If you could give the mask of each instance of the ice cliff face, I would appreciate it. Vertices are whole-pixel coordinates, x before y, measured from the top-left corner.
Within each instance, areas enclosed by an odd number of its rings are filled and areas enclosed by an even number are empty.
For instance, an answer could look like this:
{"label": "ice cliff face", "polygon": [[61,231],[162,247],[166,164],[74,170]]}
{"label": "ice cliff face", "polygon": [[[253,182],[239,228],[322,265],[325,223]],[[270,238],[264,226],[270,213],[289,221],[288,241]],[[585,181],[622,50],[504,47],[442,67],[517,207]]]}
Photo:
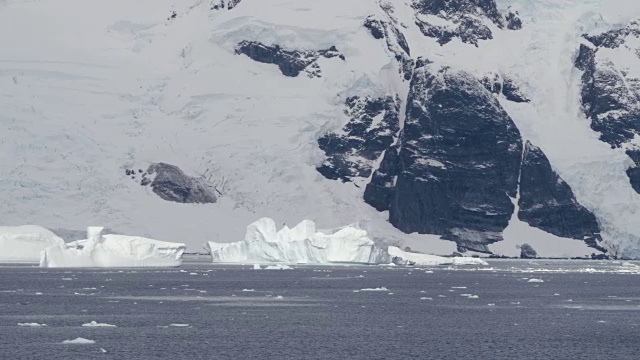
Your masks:
{"label": "ice cliff face", "polygon": [[[101,223],[119,233],[146,233],[151,237],[182,239],[197,247],[201,242],[226,243],[241,240],[247,224],[262,216],[272,216],[278,224],[311,219],[331,227],[365,220],[371,240],[401,243],[426,252],[474,251],[518,256],[525,241],[541,256],[607,251],[629,257],[640,257],[640,106],[637,86],[640,73],[639,5],[621,0],[591,0],[584,2],[497,0],[351,0],[349,7],[339,0],[185,0],[115,0],[99,5],[73,0],[43,0],[36,2],[6,1],[0,4],[0,39],[8,46],[0,63],[0,148],[2,220],[5,224],[36,223],[55,229],[77,229],[88,223]],[[577,244],[591,248],[569,252]]]}
{"label": "ice cliff face", "polygon": [[141,237],[121,235],[102,235],[103,227],[89,227],[87,231],[87,239],[48,247],[42,251],[40,259],[40,266],[51,268],[102,267],[106,268],[129,267],[175,267],[181,265],[181,258],[186,248],[185,244],[160,241]]}
{"label": "ice cliff face", "polygon": [[248,225],[244,242],[222,243],[208,242],[205,246],[206,250],[210,253],[214,262],[244,263],[249,262],[263,263],[276,262],[321,264],[334,263],[384,264],[390,263],[390,258],[386,250],[378,246],[367,236],[367,232],[353,225],[331,230],[317,230],[313,221],[306,220],[291,228],[285,226],[278,231],[274,219],[264,218]]}

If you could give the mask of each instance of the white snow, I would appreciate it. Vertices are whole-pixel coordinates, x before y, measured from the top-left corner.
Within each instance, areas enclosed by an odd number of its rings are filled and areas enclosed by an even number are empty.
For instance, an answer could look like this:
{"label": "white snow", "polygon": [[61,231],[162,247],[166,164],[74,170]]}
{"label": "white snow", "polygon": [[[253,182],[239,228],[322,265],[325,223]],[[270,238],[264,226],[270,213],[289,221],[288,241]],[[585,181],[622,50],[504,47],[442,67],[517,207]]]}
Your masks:
{"label": "white snow", "polygon": [[23,263],[38,263],[40,259],[42,251],[49,247],[63,245],[65,241],[52,232],[39,226],[31,225],[26,226],[8,227],[0,227],[0,263],[10,262]]}
{"label": "white snow", "polygon": [[433,255],[420,253],[416,253],[403,251],[399,248],[394,246],[389,246],[388,250],[390,257],[402,259],[405,262],[409,262],[419,266],[452,265],[488,265],[488,263],[480,258],[466,257],[444,257]]}
{"label": "white snow", "polygon": [[96,341],[79,337],[78,338],[71,340],[65,340],[61,343],[64,344],[76,344],[80,345],[89,344],[95,344],[95,342]]}
{"label": "white snow", "polygon": [[352,263],[375,264],[388,262],[388,257],[385,251],[379,247],[367,236],[367,232],[354,224],[333,230],[317,230],[314,222],[306,219],[291,229],[285,225],[282,229],[277,231],[275,221],[270,218],[262,218],[248,226],[244,241],[233,243],[222,243],[208,242],[205,246],[210,253],[214,262],[275,262],[316,264],[337,263]]}
{"label": "white snow", "polygon": [[174,267],[180,265],[182,255],[186,248],[185,244],[166,242],[140,237],[120,235],[102,235],[102,227],[88,227],[88,239],[48,248],[43,252],[40,264],[41,267]]}
{"label": "white snow", "polygon": [[118,326],[110,324],[104,323],[99,323],[95,321],[91,321],[91,322],[83,324],[81,325],[84,327],[116,327]]}

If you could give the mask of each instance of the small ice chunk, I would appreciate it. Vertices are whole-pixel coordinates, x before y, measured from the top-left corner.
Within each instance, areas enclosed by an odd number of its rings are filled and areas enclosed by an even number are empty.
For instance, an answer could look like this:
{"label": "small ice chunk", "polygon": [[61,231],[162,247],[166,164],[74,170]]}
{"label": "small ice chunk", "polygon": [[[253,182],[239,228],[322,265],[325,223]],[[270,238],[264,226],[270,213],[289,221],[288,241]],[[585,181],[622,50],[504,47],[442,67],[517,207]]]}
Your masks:
{"label": "small ice chunk", "polygon": [[71,340],[66,340],[61,343],[64,344],[80,344],[78,345],[87,344],[95,344],[95,342],[96,341],[79,337],[78,338]]}
{"label": "small ice chunk", "polygon": [[27,327],[46,327],[47,325],[43,323],[44,324],[36,323],[18,323],[18,326]]}
{"label": "small ice chunk", "polygon": [[256,290],[252,289],[242,289],[242,292],[253,292]]}
{"label": "small ice chunk", "polygon": [[89,323],[82,324],[83,327],[116,327],[118,326],[110,324],[104,323],[99,323],[95,321],[92,321]]}
{"label": "small ice chunk", "polygon": [[532,283],[542,283],[545,281],[541,279],[532,278],[527,281],[527,282]]}
{"label": "small ice chunk", "polygon": [[274,265],[270,265],[265,267],[266,270],[287,270],[292,269],[291,267],[285,264],[278,264]]}
{"label": "small ice chunk", "polygon": [[279,295],[275,297],[277,298],[275,299],[283,299],[283,296]]}
{"label": "small ice chunk", "polygon": [[466,289],[468,288],[464,286],[461,286],[457,287],[450,287],[453,289]]}
{"label": "small ice chunk", "polygon": [[433,300],[433,298],[429,297],[421,297],[420,300]]}
{"label": "small ice chunk", "polygon": [[378,288],[366,288],[359,290],[362,291],[371,291],[369,292],[378,291],[390,291],[385,287],[380,287]]}
{"label": "small ice chunk", "polygon": [[168,326],[173,327],[188,327],[191,325],[187,324],[177,323],[173,323]]}
{"label": "small ice chunk", "polygon": [[254,264],[253,267],[254,270],[260,270],[261,268],[262,267],[258,264]]}

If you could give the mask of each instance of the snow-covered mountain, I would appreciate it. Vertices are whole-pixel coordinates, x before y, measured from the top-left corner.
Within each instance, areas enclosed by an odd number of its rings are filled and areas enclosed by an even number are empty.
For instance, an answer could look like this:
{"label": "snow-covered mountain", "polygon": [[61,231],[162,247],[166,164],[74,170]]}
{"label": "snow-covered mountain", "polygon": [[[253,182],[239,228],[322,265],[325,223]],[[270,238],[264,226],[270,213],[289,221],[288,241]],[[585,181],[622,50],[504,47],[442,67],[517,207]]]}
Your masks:
{"label": "snow-covered mountain", "polygon": [[310,218],[324,229],[357,222],[375,239],[440,254],[462,251],[520,255],[519,244],[528,243],[542,256],[584,255],[602,250],[628,257],[640,257],[640,3],[629,0],[590,0],[578,2],[547,0],[175,0],[5,0],[0,2],[0,161],[0,225],[36,224],[70,233],[91,224],[103,224],[114,231],[186,243],[195,251],[205,242],[240,242],[249,223],[266,216],[291,225]]}

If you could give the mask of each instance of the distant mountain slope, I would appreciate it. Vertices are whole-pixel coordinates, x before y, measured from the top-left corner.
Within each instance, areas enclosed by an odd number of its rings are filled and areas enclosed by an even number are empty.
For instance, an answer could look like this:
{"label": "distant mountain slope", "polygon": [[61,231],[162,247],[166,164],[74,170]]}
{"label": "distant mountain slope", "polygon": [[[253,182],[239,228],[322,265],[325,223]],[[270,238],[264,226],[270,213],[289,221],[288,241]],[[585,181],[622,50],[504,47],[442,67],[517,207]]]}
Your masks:
{"label": "distant mountain slope", "polygon": [[264,216],[289,225],[310,218],[326,229],[358,221],[375,239],[441,254],[462,251],[519,255],[522,243],[529,243],[540,256],[577,256],[613,249],[625,257],[640,257],[640,98],[638,94],[640,33],[637,29],[640,7],[623,0],[556,1],[548,0],[364,0],[264,0],[158,0],[91,2],[76,0],[1,1],[0,6],[0,38],[5,45],[0,55],[0,192],[2,225],[36,224],[69,232],[97,224],[124,233],[186,243],[195,251],[206,241],[229,242],[242,240],[246,225]]}

